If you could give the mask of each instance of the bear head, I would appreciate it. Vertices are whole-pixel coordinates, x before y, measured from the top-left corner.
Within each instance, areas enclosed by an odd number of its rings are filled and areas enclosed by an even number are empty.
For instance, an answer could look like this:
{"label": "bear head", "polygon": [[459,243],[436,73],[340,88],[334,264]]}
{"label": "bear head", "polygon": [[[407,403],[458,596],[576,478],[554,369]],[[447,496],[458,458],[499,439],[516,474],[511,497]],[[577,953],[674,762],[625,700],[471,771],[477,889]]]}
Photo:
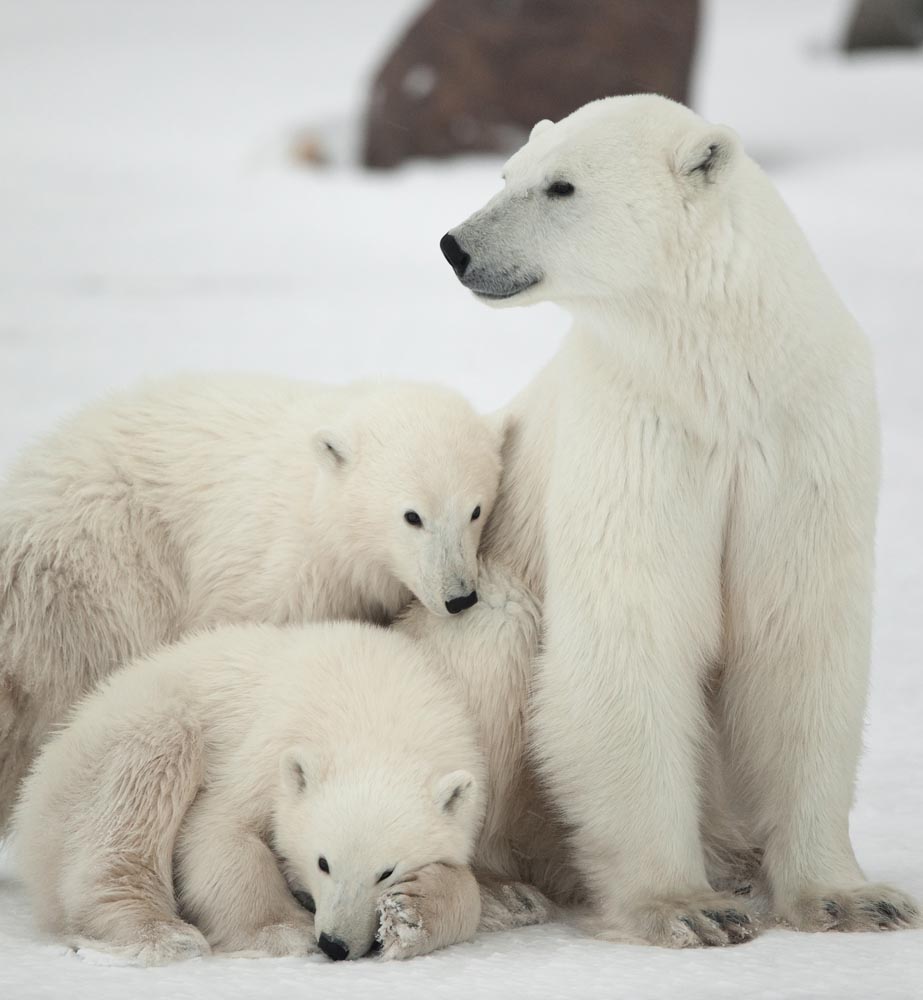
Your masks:
{"label": "bear head", "polygon": [[727,239],[727,226],[722,220],[726,193],[743,155],[736,135],[724,126],[712,126],[684,106],[651,94],[595,100],[557,123],[539,121],[526,144],[504,165],[504,188],[480,210],[444,236],[440,247],[462,283],[483,300],[494,305],[520,305],[550,299],[577,313],[583,306],[622,296],[662,296],[688,280],[689,265],[713,239]]}
{"label": "bear head", "polygon": [[315,432],[315,448],[320,459],[322,500],[359,573],[378,569],[399,582],[431,612],[444,616],[462,611],[477,601],[478,552],[482,531],[496,499],[501,471],[501,452],[506,429],[503,420],[481,416],[457,393],[435,386],[396,383],[367,393],[339,420]]}
{"label": "bear head", "polygon": [[426,761],[411,758],[367,763],[327,757],[308,746],[295,746],[286,751],[281,760],[280,792],[274,819],[274,844],[294,893],[315,915],[315,932],[326,953],[335,958],[360,958],[374,949],[379,923],[379,901],[387,890],[413,872],[431,863],[466,865],[473,852],[484,811],[483,790],[474,775],[463,769],[436,773]]}

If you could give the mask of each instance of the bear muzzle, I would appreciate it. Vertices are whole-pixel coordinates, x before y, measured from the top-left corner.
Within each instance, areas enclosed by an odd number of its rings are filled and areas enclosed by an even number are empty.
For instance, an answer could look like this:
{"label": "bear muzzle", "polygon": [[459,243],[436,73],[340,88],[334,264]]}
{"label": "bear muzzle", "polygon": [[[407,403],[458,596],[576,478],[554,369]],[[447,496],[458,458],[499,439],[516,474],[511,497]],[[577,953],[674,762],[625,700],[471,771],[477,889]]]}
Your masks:
{"label": "bear muzzle", "polygon": [[478,602],[478,596],[476,590],[472,590],[469,594],[447,600],[445,606],[449,614],[455,615],[469,608]]}

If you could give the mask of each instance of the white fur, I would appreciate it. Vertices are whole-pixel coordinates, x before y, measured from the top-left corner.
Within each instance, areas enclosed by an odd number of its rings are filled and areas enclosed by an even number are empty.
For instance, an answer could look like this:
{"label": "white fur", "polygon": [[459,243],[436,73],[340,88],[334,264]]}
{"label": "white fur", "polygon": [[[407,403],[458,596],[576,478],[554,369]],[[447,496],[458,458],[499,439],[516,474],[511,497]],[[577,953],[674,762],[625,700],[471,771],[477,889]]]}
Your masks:
{"label": "white fur", "polygon": [[[230,626],[193,636],[120,670],[80,705],[68,726],[47,742],[24,788],[15,819],[15,843],[21,871],[42,926],[57,934],[154,965],[216,950],[278,955],[306,953],[324,933],[348,948],[351,959],[365,955],[378,933],[379,908],[388,915],[388,931],[408,937],[401,901],[431,871],[450,872],[471,904],[449,915],[451,940],[472,935],[479,913],[477,889],[466,868],[484,815],[485,771],[474,728],[454,685],[431,669],[417,644],[395,632],[364,625],[343,623],[284,629],[267,626]],[[311,893],[317,907],[314,918],[294,900],[290,889]],[[430,922],[427,949],[447,942]]]}
{"label": "white fur", "polygon": [[528,755],[528,707],[541,635],[541,607],[532,593],[506,568],[485,560],[479,573],[479,603],[462,617],[434,619],[416,602],[403,613],[393,628],[415,639],[433,668],[446,675],[461,692],[471,716],[477,721],[480,744],[487,758],[487,811],[474,862],[482,883],[482,904],[501,880],[501,895],[511,891],[522,895],[523,885],[508,886],[509,881],[531,885],[550,898],[537,905],[528,921],[512,907],[504,913],[505,926],[546,920],[552,911],[548,901],[568,907],[582,900],[583,890],[568,858],[564,834],[538,783]]}
{"label": "white fur", "polygon": [[[387,621],[415,594],[432,613],[447,615],[446,602],[476,589],[478,544],[498,486],[501,428],[479,416],[456,393],[434,386],[382,382],[336,388],[266,377],[226,376],[180,379],[148,386],[89,408],[23,456],[0,496],[0,834],[18,783],[49,728],[79,697],[114,668],[194,628],[228,622],[284,623],[347,618]],[[403,517],[409,509],[421,515],[422,527],[411,527]]]}
{"label": "white fur", "polygon": [[[777,912],[796,927],[855,929],[904,926],[917,920],[914,902],[894,890],[865,883],[847,832],[867,686],[874,528],[878,482],[878,426],[869,345],[826,278],[778,193],[731,133],[660,97],[640,96],[595,101],[555,125],[542,125],[505,167],[505,189],[452,233],[471,260],[462,282],[490,302],[557,301],[573,314],[574,326],[556,359],[512,405],[501,492],[483,547],[518,573],[544,599],[545,641],[535,700],[535,741],[547,781],[573,830],[575,858],[598,904],[601,933],[673,945],[725,943],[750,937],[753,925],[746,901],[712,890],[705,842],[721,828],[739,828],[759,859]],[[570,196],[547,192],[556,180],[575,185]]]}

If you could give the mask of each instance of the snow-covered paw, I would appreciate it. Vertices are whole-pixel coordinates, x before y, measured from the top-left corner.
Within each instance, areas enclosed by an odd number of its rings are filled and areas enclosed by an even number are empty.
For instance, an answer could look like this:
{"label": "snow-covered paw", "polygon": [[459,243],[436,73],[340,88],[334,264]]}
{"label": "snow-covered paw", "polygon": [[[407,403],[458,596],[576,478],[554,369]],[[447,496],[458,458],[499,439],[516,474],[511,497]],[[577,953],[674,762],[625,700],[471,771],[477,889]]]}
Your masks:
{"label": "snow-covered paw", "polygon": [[781,907],[783,918],[796,929],[808,931],[824,931],[833,930],[849,932],[891,930],[918,927],[922,924],[920,908],[912,898],[899,890],[884,884],[865,884],[856,887],[805,894],[790,907]]}
{"label": "snow-covered paw", "polygon": [[302,956],[318,951],[313,922],[280,922],[262,927],[257,930],[250,941],[245,945],[244,950],[272,957]]}
{"label": "snow-covered paw", "polygon": [[631,922],[638,937],[654,945],[676,948],[685,948],[723,946],[742,943],[750,940],[758,933],[759,925],[747,898],[723,893],[704,893],[688,897],[654,900],[639,907],[633,912]]}
{"label": "snow-covered paw", "polygon": [[379,928],[377,936],[381,957],[385,959],[404,959],[427,953],[469,939],[475,934],[481,910],[478,883],[467,866],[433,863],[408,874],[384,892],[378,902]]}
{"label": "snow-covered paw", "polygon": [[410,958],[428,951],[428,934],[424,925],[424,908],[420,904],[421,897],[407,883],[400,883],[391,888],[379,901],[379,928],[376,941],[380,944],[380,958],[388,960]]}

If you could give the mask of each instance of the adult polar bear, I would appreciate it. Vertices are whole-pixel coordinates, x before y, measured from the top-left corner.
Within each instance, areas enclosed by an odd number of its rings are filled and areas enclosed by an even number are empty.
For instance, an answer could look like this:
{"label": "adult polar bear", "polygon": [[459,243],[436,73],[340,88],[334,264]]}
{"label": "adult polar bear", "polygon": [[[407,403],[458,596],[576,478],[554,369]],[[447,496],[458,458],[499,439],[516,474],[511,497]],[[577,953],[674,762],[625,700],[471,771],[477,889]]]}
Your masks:
{"label": "adult polar bear", "polygon": [[558,123],[542,122],[505,167],[505,190],[442,239],[442,249],[464,285],[491,304],[560,303],[576,322],[559,354],[511,406],[516,433],[508,439],[501,496],[485,535],[486,551],[518,571],[545,602],[546,643],[535,692],[535,737],[546,780],[574,831],[575,858],[599,904],[603,932],[676,947],[739,940],[748,934],[721,934],[748,920],[741,898],[714,892],[708,881],[703,839],[712,820],[705,805],[716,783],[726,786],[749,843],[758,848],[775,911],[798,928],[857,930],[899,927],[918,922],[917,908],[904,893],[865,881],[849,844],[848,823],[867,687],[874,529],[878,478],[878,434],[871,359],[865,339],[830,285],[776,191],[726,128],[710,126],[686,108],[653,95],[595,101]]}

